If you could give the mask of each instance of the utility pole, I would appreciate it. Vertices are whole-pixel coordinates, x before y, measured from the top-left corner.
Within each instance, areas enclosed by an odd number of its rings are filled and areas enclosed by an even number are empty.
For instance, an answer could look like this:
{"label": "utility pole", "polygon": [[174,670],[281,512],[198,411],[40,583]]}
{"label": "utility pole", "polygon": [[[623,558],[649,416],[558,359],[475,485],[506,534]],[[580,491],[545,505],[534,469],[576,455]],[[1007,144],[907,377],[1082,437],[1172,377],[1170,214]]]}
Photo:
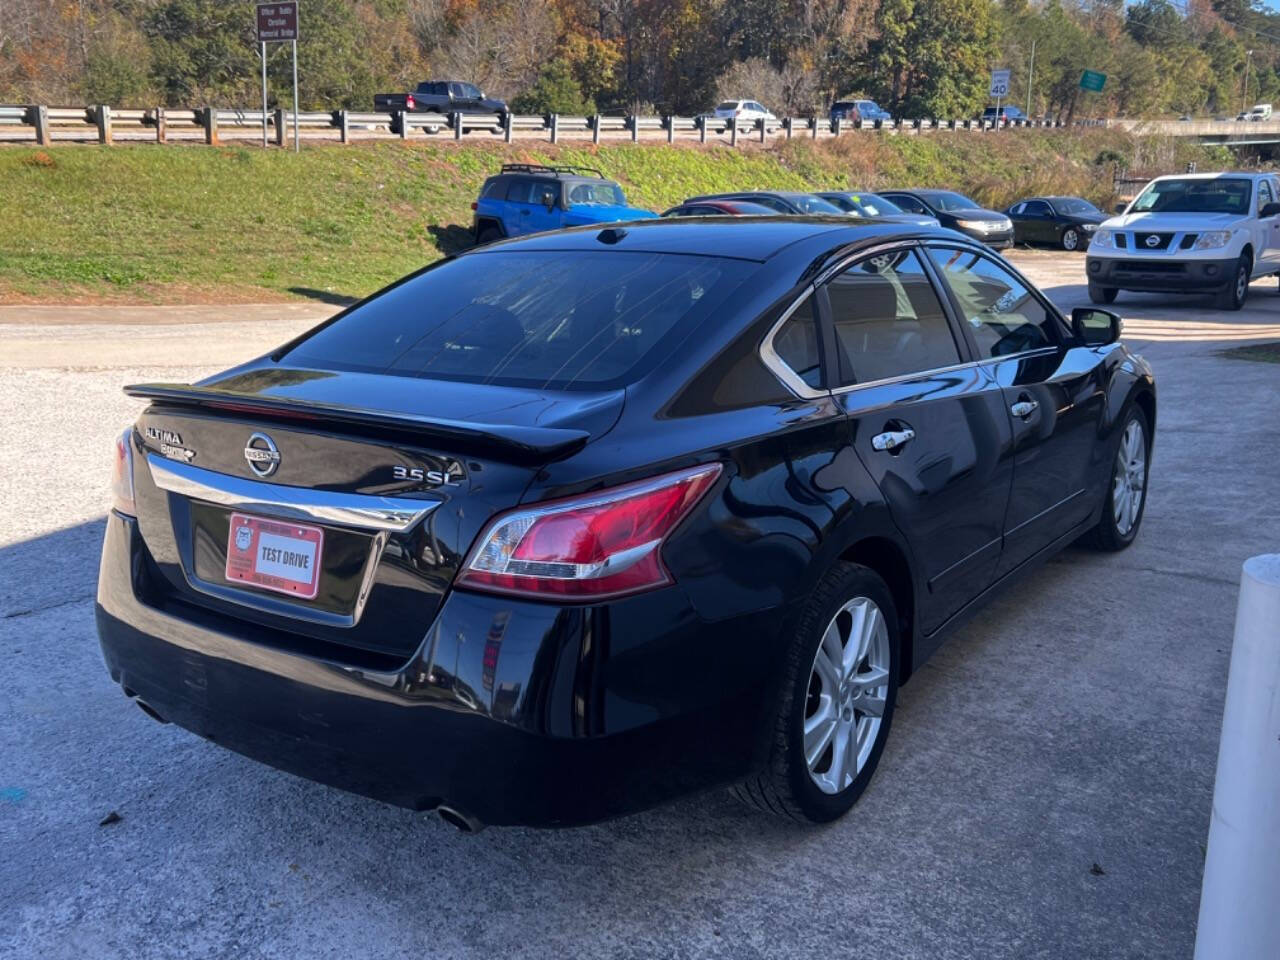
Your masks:
{"label": "utility pole", "polygon": [[1248,97],[1247,95],[1249,74],[1251,65],[1252,49],[1247,50],[1246,68],[1244,72],[1242,96],[1241,114],[1245,113],[1247,109]]}
{"label": "utility pole", "polygon": [[1032,88],[1034,72],[1034,64],[1036,41],[1034,38],[1031,47],[1027,94],[1027,105],[1026,114],[1029,120],[1032,116]]}

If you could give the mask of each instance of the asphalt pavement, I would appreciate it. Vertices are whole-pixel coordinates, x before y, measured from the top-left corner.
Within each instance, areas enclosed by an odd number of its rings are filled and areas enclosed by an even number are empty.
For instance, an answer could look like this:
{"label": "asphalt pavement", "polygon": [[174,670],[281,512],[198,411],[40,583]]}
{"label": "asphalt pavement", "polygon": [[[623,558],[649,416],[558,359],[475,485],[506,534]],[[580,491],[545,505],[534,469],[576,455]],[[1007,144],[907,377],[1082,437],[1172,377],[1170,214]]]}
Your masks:
{"label": "asphalt pavement", "polygon": [[[1280,366],[1220,356],[1222,349],[1280,335],[1280,296],[1275,279],[1257,282],[1244,312],[1221,314],[1204,301],[1121,294],[1127,340],[1150,358],[1158,375],[1160,408],[1145,525],[1132,550],[1108,556],[1073,547],[1002,596],[946,644],[903,689],[891,739],[875,781],[850,816],[826,828],[798,829],[745,810],[720,791],[596,827],[565,831],[498,829],[463,836],[434,817],[402,811],[278,773],[146,717],[108,680],[97,649],[92,608],[112,438],[140,409],[118,389],[128,381],[196,378],[283,341],[325,314],[327,307],[81,308],[61,314],[0,306],[0,656],[0,958],[63,958],[701,957],[978,958],[1177,958],[1192,950],[1240,562],[1280,548]],[[1012,257],[1065,308],[1085,303],[1082,256],[1023,252]]]}

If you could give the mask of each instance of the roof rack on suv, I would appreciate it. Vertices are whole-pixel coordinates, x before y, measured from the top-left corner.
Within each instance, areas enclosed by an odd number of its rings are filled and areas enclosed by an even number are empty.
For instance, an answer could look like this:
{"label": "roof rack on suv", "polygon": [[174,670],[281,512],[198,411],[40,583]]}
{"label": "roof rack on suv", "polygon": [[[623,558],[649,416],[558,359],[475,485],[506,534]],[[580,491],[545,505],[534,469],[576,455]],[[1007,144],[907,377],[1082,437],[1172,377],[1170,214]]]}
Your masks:
{"label": "roof rack on suv", "polygon": [[601,170],[593,168],[569,166],[552,166],[529,163],[511,163],[502,165],[500,173],[538,173],[584,175],[589,174],[601,179],[607,179]]}

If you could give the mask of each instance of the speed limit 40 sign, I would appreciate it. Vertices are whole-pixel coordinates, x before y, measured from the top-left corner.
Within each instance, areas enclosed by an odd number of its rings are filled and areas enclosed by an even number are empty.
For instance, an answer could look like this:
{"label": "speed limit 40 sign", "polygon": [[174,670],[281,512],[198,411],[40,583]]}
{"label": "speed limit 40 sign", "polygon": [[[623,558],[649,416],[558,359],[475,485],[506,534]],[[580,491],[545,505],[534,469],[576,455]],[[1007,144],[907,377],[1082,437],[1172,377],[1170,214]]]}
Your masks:
{"label": "speed limit 40 sign", "polygon": [[1011,71],[1008,69],[993,69],[991,73],[989,95],[994,98],[1007,98],[1009,91],[1010,75]]}

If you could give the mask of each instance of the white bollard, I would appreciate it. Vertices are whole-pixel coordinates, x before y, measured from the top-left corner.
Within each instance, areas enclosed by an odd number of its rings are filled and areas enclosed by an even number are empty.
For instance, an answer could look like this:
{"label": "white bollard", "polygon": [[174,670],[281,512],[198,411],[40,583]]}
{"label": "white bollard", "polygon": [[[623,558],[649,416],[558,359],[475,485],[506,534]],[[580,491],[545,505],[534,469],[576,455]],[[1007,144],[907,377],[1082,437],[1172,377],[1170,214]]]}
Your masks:
{"label": "white bollard", "polygon": [[1223,719],[1194,960],[1248,960],[1280,957],[1280,553],[1253,557],[1243,565]]}

